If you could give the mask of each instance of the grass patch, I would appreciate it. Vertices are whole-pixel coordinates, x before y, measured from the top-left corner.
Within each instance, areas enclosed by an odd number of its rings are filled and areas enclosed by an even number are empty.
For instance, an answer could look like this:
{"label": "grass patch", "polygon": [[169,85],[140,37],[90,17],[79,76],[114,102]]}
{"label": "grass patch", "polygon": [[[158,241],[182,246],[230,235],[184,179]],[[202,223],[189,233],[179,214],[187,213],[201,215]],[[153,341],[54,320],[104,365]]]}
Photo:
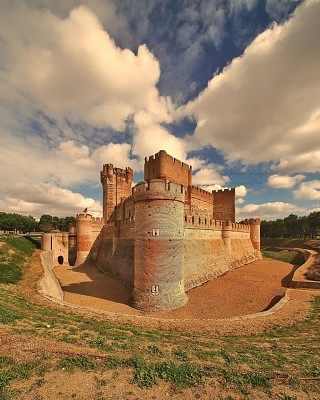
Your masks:
{"label": "grass patch", "polygon": [[0,235],[0,240],[6,244],[0,247],[0,284],[16,284],[22,279],[25,268],[24,267],[26,260],[31,257],[35,248],[35,245],[31,243],[23,237],[14,235]]}
{"label": "grass patch", "polygon": [[39,369],[39,365],[37,361],[30,362],[26,363],[16,363],[13,359],[5,357],[1,357],[0,372],[0,400],[10,399],[14,397],[14,392],[9,389],[9,385],[11,381],[18,380],[23,380],[30,379],[33,374]]}
{"label": "grass patch", "polygon": [[30,257],[33,253],[35,248],[36,248],[35,244],[34,244],[29,241],[24,237],[16,235],[0,235],[0,241],[4,242],[8,244],[15,250],[16,250],[22,254]]}
{"label": "grass patch", "polygon": [[76,368],[82,371],[92,371],[96,369],[98,365],[97,366],[97,362],[93,359],[89,357],[80,355],[80,356],[76,355],[78,356],[70,356],[66,357],[60,361],[59,366],[60,368],[65,370],[68,372],[74,372]]}
{"label": "grass patch", "polygon": [[204,369],[199,365],[191,363],[180,363],[173,361],[153,363],[147,363],[141,356],[135,356],[126,360],[125,365],[132,367],[134,371],[133,383],[137,384],[140,387],[150,387],[157,383],[158,379],[162,379],[183,388],[190,387],[200,384],[202,380],[202,378],[205,374]]}
{"label": "grass patch", "polygon": [[242,372],[231,370],[224,370],[223,373],[225,381],[230,384],[236,385],[242,393],[248,393],[248,386],[255,388],[260,387],[270,391],[271,386],[270,381],[270,377],[260,373],[254,372]]}
{"label": "grass patch", "polygon": [[304,255],[299,252],[282,249],[271,247],[266,247],[261,249],[262,254],[264,258],[270,258],[289,263],[295,265],[301,265],[305,262]]}

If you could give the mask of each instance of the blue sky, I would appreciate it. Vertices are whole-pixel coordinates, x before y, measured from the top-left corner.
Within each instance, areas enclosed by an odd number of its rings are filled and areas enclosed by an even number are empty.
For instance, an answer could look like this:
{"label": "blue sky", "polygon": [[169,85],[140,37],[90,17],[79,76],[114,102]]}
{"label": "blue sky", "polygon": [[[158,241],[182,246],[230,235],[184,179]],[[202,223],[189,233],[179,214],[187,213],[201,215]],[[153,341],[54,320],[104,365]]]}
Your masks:
{"label": "blue sky", "polygon": [[17,212],[38,217],[46,213],[59,216],[74,215],[86,207],[95,215],[101,215],[101,189],[99,173],[103,163],[112,163],[118,167],[133,167],[135,183],[142,179],[144,157],[164,149],[173,156],[193,166],[194,184],[209,190],[236,186],[237,220],[250,217],[269,219],[283,218],[291,213],[303,215],[320,209],[320,0],[274,0],[119,0],[56,1],[50,0],[3,0],[0,5],[0,133],[2,144],[0,152],[0,210],[7,212]]}

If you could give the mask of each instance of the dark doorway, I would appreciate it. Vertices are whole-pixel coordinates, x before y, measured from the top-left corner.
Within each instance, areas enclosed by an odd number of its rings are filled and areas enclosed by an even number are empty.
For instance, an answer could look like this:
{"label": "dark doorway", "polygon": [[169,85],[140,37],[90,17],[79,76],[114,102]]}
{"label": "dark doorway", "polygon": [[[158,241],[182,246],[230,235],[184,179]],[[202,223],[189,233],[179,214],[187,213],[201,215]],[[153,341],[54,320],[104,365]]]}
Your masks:
{"label": "dark doorway", "polygon": [[60,255],[59,257],[58,255],[58,259],[57,259],[59,264],[62,265],[64,260],[63,258],[64,257]]}

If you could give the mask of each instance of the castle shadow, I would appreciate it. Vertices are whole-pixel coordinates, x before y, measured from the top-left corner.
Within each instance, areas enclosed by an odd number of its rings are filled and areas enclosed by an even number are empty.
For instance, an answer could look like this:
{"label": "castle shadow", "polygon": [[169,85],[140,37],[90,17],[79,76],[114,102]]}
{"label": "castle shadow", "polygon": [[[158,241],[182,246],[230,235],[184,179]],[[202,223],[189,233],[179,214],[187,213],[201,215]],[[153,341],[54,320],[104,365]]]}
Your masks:
{"label": "castle shadow", "polygon": [[71,269],[77,276],[74,280],[78,281],[64,285],[62,285],[62,290],[65,292],[88,296],[92,298],[97,298],[117,303],[128,305],[130,304],[131,290],[127,288],[127,287],[116,279],[99,270],[96,266],[87,264],[82,265]]}

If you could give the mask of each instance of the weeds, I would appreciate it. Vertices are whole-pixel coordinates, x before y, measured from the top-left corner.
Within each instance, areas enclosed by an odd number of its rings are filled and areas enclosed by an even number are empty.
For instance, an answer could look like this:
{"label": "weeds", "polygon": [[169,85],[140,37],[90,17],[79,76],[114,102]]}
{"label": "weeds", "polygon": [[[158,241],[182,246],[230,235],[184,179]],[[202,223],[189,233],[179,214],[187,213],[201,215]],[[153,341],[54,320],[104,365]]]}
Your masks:
{"label": "weeds", "polygon": [[96,369],[97,368],[97,364],[95,360],[86,356],[68,356],[61,360],[59,364],[59,367],[68,372],[74,372],[75,369],[79,369],[83,371],[91,371]]}

